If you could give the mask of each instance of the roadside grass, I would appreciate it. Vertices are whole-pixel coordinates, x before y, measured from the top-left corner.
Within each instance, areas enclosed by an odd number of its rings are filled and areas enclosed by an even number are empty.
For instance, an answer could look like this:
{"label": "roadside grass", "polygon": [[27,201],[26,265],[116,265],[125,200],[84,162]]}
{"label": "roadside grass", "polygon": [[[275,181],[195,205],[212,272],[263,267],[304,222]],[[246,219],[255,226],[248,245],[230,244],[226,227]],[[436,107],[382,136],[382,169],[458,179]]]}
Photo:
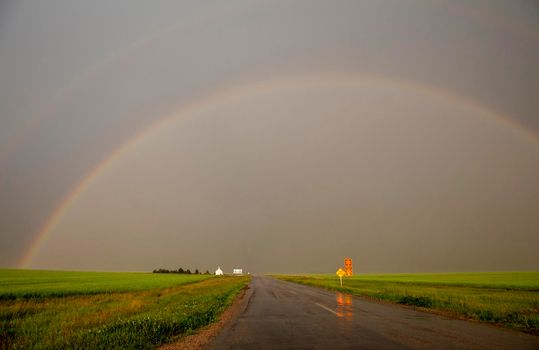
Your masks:
{"label": "roadside grass", "polygon": [[[131,291],[127,292],[98,293],[70,295],[59,297],[57,295],[32,298],[5,299],[0,301],[0,349],[15,349],[151,349],[214,321],[248,282],[248,277],[224,277],[199,279],[195,284],[193,280],[170,287]],[[140,274],[148,277],[153,275],[149,274]]]}
{"label": "roadside grass", "polygon": [[374,275],[367,275],[348,277],[343,278],[343,288],[339,284],[339,277],[331,275],[275,275],[274,277],[287,281],[344,292],[355,295],[401,304],[414,306],[423,310],[441,312],[447,315],[491,323],[539,335],[539,272],[510,272],[508,273],[476,273],[430,274]]}

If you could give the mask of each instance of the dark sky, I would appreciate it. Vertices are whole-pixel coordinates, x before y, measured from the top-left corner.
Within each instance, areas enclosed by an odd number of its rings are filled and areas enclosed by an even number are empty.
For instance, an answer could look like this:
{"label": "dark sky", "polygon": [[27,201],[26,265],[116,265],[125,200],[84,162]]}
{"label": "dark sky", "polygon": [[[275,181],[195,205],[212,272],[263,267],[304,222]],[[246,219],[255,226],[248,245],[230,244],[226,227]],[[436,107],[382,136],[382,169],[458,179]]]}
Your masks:
{"label": "dark sky", "polygon": [[538,269],[539,171],[539,7],[534,1],[363,1],[233,2],[61,1],[4,1],[0,5],[0,266],[45,268],[119,270],[189,267],[204,269],[241,267],[257,272],[332,272],[350,255],[359,272],[467,271]]}

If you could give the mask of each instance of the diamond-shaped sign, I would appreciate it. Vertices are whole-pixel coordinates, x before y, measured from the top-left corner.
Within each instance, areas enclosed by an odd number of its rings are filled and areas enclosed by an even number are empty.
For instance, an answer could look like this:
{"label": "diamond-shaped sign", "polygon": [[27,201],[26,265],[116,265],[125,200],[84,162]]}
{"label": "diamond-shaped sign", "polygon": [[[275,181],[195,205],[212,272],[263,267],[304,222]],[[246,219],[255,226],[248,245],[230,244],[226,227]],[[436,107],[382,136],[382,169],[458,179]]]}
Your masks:
{"label": "diamond-shaped sign", "polygon": [[345,275],[346,273],[343,269],[339,268],[336,273],[339,277],[341,277]]}

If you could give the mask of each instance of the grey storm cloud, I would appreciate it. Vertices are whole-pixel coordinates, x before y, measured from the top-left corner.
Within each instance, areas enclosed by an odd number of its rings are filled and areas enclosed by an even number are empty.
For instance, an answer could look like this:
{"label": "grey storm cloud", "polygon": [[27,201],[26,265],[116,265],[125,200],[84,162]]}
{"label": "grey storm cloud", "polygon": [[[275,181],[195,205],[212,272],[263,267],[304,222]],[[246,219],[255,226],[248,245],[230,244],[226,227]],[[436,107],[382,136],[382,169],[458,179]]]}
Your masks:
{"label": "grey storm cloud", "polygon": [[425,2],[411,1],[186,2],[108,1],[5,1],[0,4],[0,266],[124,270],[148,270],[158,267],[196,266],[202,269],[240,264],[254,271],[293,272],[331,271],[345,255],[354,257],[360,271],[425,271],[538,269],[536,253],[539,203],[539,99],[539,7],[532,1]]}

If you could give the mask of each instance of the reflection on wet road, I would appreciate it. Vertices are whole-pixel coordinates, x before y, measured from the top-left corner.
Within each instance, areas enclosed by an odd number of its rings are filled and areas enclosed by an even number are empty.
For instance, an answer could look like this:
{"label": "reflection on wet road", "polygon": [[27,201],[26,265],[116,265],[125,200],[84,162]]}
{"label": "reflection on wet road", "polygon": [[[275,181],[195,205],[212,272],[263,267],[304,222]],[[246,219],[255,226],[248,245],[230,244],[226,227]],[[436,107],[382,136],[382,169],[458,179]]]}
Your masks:
{"label": "reflection on wet road", "polygon": [[250,298],[246,301],[244,310],[236,319],[229,322],[210,345],[210,349],[418,349],[539,349],[539,337],[466,321],[449,319],[417,311],[397,305],[377,303],[343,293],[329,291],[281,281],[266,276],[254,276],[250,285]]}
{"label": "reflection on wet road", "polygon": [[335,297],[336,295],[337,312],[338,316],[344,318],[348,321],[352,321],[354,316],[354,310],[352,302],[352,296],[348,294],[344,294],[337,291]]}

